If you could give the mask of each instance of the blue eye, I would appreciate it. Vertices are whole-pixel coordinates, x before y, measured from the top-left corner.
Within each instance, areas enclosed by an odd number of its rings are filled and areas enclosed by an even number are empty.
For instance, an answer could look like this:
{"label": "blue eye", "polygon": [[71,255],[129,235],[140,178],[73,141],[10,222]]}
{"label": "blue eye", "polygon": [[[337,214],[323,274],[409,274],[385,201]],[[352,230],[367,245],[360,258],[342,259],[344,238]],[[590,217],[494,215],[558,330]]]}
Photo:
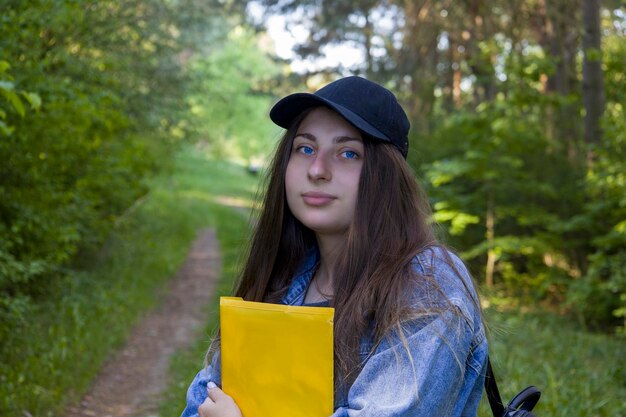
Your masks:
{"label": "blue eye", "polygon": [[342,154],[348,159],[358,159],[359,157],[359,156],[356,152],[352,151],[346,151]]}
{"label": "blue eye", "polygon": [[306,155],[311,155],[315,152],[313,148],[309,146],[305,145],[300,145],[302,146],[298,146],[296,150],[301,153],[305,154]]}

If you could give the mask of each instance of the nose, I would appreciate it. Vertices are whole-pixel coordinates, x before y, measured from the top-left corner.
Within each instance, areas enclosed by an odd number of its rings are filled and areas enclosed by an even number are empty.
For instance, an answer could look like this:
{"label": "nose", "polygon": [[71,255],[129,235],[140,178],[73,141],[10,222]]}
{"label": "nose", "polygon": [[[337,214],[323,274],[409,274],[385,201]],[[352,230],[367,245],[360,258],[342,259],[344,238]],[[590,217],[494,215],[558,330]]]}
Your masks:
{"label": "nose", "polygon": [[310,180],[315,181],[329,181],[332,177],[332,173],[330,167],[330,161],[327,160],[327,156],[320,152],[314,159],[311,163],[308,170],[308,176]]}

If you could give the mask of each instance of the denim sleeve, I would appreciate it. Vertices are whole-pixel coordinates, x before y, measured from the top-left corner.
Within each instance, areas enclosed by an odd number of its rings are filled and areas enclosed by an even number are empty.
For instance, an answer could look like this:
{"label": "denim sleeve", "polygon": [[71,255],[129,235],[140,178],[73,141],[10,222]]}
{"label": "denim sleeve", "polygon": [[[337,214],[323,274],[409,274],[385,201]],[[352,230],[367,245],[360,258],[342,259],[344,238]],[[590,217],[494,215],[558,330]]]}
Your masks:
{"label": "denim sleeve", "polygon": [[444,417],[466,415],[462,409],[470,393],[465,389],[464,378],[468,368],[472,372],[480,372],[480,369],[474,369],[466,364],[472,346],[472,331],[460,311],[446,311],[433,318],[427,323],[413,323],[403,328],[404,344],[399,336],[389,343],[382,343],[372,356],[368,359],[359,375],[349,390],[347,397],[347,406],[337,408],[331,417]]}
{"label": "denim sleeve", "polygon": [[209,381],[216,383],[217,385],[221,387],[220,357],[219,350],[213,357],[210,365],[206,368],[204,368],[198,372],[188,389],[186,399],[186,406],[180,417],[198,417],[198,407],[204,402],[208,395],[207,389],[207,385]]}

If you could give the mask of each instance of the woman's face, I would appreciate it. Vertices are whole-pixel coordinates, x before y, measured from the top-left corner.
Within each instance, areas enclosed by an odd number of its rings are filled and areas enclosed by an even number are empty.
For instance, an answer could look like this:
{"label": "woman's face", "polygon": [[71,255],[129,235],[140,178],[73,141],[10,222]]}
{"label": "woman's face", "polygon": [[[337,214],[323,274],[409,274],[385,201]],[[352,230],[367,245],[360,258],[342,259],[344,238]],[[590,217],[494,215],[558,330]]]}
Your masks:
{"label": "woman's face", "polygon": [[312,110],[301,122],[293,142],[285,177],[287,203],[292,213],[299,221],[319,235],[335,235],[344,234],[352,221],[356,205],[359,181],[364,159],[364,145],[360,132],[335,112],[325,107],[319,107]]}

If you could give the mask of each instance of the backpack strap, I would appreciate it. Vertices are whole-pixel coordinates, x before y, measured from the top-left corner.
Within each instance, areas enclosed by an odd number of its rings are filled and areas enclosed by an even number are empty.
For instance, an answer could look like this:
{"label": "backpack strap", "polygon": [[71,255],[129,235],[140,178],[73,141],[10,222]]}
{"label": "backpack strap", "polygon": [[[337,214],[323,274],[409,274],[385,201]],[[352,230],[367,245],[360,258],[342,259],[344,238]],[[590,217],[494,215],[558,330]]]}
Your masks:
{"label": "backpack strap", "polygon": [[495,377],[492,368],[489,358],[487,358],[487,371],[485,379],[485,387],[490,406],[494,417],[503,417],[505,409],[503,404],[501,398]]}

